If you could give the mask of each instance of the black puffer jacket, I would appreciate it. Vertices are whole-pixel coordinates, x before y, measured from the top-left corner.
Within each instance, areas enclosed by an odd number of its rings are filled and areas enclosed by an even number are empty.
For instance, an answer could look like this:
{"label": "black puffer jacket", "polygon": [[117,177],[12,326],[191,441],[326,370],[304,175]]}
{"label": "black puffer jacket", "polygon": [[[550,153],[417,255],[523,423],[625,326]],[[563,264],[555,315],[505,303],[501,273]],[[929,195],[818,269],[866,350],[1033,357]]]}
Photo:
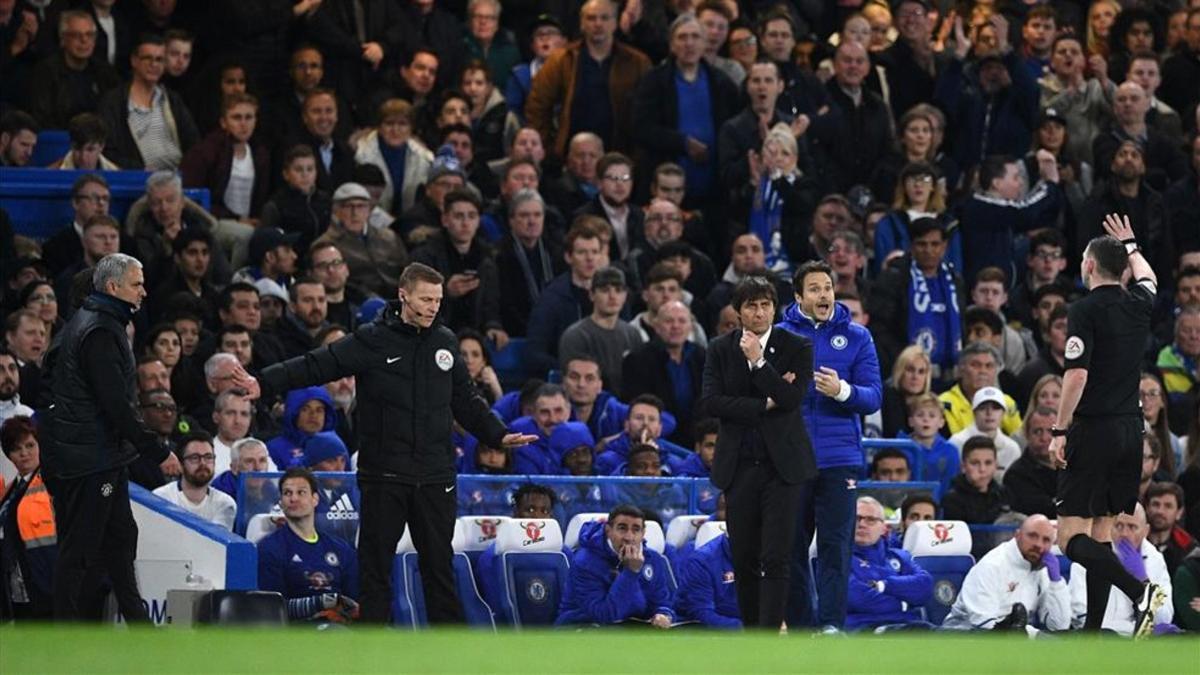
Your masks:
{"label": "black puffer jacket", "polygon": [[65,326],[47,358],[47,369],[51,374],[53,406],[39,415],[46,430],[42,437],[49,439],[42,449],[42,470],[47,477],[66,479],[76,478],[129,465],[137,459],[139,451],[157,462],[165,459],[167,448],[155,434],[146,428],[137,411],[135,362],[125,328],[132,319],[134,308],[116,297],[93,292]]}
{"label": "black puffer jacket", "polygon": [[378,320],[357,329],[350,337],[265,369],[259,379],[264,397],[353,375],[357,378],[358,397],[356,426],[360,442],[358,465],[359,480],[393,481],[409,484],[453,482],[456,473],[451,428],[455,420],[485,445],[499,447],[506,428],[476,389],[458,353],[457,341],[451,330],[436,324],[431,329],[419,329],[400,320],[400,301],[392,301]]}

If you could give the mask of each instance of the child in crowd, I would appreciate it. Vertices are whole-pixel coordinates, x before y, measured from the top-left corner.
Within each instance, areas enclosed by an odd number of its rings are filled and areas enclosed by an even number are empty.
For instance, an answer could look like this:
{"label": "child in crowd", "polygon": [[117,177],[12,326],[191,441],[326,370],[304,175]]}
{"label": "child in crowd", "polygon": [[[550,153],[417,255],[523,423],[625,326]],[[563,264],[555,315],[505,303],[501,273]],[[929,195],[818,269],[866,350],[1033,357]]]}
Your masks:
{"label": "child in crowd", "polygon": [[[943,517],[947,520],[960,520],[970,524],[991,525],[1002,515],[1010,510],[1007,493],[997,479],[997,452],[993,439],[980,435],[968,439],[963,447],[962,473],[952,481],[950,490],[944,495],[942,503]],[[992,536],[974,536],[972,553],[978,561],[992,546]]]}
{"label": "child in crowd", "polygon": [[1000,426],[1006,410],[1006,404],[1003,393],[997,387],[983,387],[975,393],[972,403],[975,422],[950,438],[950,442],[960,449],[965,447],[966,441],[976,436],[985,436],[993,442],[997,456],[996,479],[1002,481],[1006,469],[1020,458],[1021,450],[1017,443],[1001,431]]}
{"label": "child in crowd", "polygon": [[[960,472],[960,455],[959,446],[954,445],[941,436],[940,431],[946,426],[942,403],[934,393],[926,393],[909,398],[907,403],[908,411],[908,422],[911,433],[899,431],[897,437],[903,439],[911,439],[925,448],[922,481],[939,481],[943,494],[949,489],[951,482]],[[910,455],[910,466],[916,466],[916,458]]]}

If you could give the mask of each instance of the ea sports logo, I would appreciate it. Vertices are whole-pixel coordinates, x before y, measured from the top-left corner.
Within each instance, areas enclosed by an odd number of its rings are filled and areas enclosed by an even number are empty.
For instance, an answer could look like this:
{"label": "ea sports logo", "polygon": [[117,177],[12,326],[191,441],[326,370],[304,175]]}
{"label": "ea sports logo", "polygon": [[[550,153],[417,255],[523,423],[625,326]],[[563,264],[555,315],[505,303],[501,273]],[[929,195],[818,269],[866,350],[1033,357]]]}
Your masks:
{"label": "ea sports logo", "polygon": [[453,366],[454,361],[452,353],[445,349],[439,349],[435,354],[435,362],[438,368],[444,371],[449,371]]}

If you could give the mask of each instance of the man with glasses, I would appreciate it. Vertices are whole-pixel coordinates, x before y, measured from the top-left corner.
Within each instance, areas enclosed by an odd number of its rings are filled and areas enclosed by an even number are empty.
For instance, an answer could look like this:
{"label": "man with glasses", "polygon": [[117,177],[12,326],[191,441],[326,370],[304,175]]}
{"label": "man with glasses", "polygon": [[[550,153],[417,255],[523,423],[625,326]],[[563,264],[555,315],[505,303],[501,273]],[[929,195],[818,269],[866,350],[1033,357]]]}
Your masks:
{"label": "man with glasses", "polygon": [[467,33],[464,37],[464,44],[467,60],[478,59],[484,61],[487,65],[496,89],[503,92],[513,69],[520,60],[520,54],[512,34],[508,31],[500,28],[501,4],[498,0],[469,0],[467,7]]}
{"label": "man with glasses", "polygon": [[349,267],[349,280],[383,297],[391,297],[397,287],[400,272],[408,262],[408,252],[402,241],[389,229],[367,227],[372,205],[370,193],[360,183],[343,183],[333,194],[333,220],[329,228],[316,242],[333,242]]}
{"label": "man with glasses", "polygon": [[314,243],[309,249],[310,275],[324,286],[326,294],[327,310],[327,320],[332,324],[340,325],[352,331],[356,326],[359,308],[369,295],[366,291],[349,282],[349,270],[346,261],[336,246],[328,241]]}
{"label": "man with glasses", "polygon": [[214,474],[216,456],[213,449],[212,439],[205,431],[194,431],[182,439],[177,451],[183,466],[183,473],[180,480],[166,484],[154,490],[154,494],[207,521],[215,523],[231,531],[236,517],[236,503],[232,497],[224,492],[210,487]]}
{"label": "man with glasses", "polygon": [[112,66],[102,60],[92,58],[96,47],[97,27],[91,16],[82,11],[70,10],[60,14],[57,26],[61,50],[47,57],[36,66],[31,79],[29,111],[44,127],[63,129],[76,114],[95,111],[97,102],[104,93],[118,85],[121,80]]}
{"label": "man with glasses", "polygon": [[596,166],[596,175],[599,180],[599,191],[595,197],[575,212],[575,216],[592,215],[602,218],[612,227],[613,235],[609,243],[609,258],[613,261],[624,260],[635,247],[645,246],[644,231],[644,212],[639,206],[630,203],[633,185],[633,161],[619,152],[610,152],[601,157]]}
{"label": "man with glasses", "polygon": [[1066,250],[1066,242],[1062,233],[1054,229],[1044,229],[1030,237],[1028,253],[1026,259],[1026,276],[1009,294],[1006,315],[1012,322],[1018,322],[1025,327],[1030,327],[1033,323],[1032,309],[1035,304],[1034,293],[1040,288],[1051,283],[1070,288],[1071,284],[1064,274],[1067,267]]}
{"label": "man with glasses", "polygon": [[180,95],[165,88],[160,82],[165,69],[165,42],[161,36],[149,34],[141,37],[130,58],[132,76],[129,83],[111,90],[101,99],[97,113],[105,122],[112,135],[106,149],[107,156],[124,169],[177,170],[185,152],[201,137],[191,114]]}
{"label": "man with glasses", "polygon": [[82,240],[84,227],[95,215],[108,215],[111,198],[111,194],[106,179],[100,174],[84,174],[74,181],[71,192],[71,203],[74,213],[73,221],[71,227],[63,228],[43,244],[43,259],[50,269],[50,277],[55,278],[82,258],[84,253]]}
{"label": "man with glasses", "polygon": [[911,554],[898,547],[892,547],[886,535],[888,528],[881,503],[872,497],[861,497],[857,500],[856,521],[848,595],[846,626],[848,630],[861,630],[889,626],[917,626],[932,627],[922,619],[921,608],[933,594],[933,578],[912,560]]}

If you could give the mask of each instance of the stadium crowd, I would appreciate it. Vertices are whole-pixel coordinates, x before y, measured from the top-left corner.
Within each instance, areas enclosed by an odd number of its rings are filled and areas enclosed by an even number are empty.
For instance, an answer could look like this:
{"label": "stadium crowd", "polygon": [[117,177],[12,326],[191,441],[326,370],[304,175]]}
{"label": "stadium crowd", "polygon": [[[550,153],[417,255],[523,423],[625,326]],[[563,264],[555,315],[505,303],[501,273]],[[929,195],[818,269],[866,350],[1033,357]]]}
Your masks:
{"label": "stadium crowd", "polygon": [[[458,334],[458,354],[479,391],[509,428],[539,439],[518,449],[492,447],[455,428],[459,474],[710,478],[720,433],[700,402],[709,342],[742,325],[734,289],[753,276],[774,288],[774,324],[814,342],[817,372],[803,408],[821,481],[909,482],[917,472],[940,488],[889,503],[861,497],[836,520],[840,541],[817,528],[818,547],[840,547],[847,564],[821,570],[816,595],[844,596],[817,624],[856,629],[924,623],[914,610],[933,590],[900,542],[909,522],[936,518],[1016,528],[1013,540],[976,536],[973,568],[947,627],[1077,627],[1080,606],[1051,551],[1057,477],[1048,453],[1069,346],[1066,308],[1083,295],[1078,262],[1108,213],[1125,213],[1159,281],[1153,338],[1138,355],[1145,426],[1140,507],[1114,525],[1114,544],[1130,572],[1174,580],[1174,623],[1200,630],[1200,22],[1200,1],[1037,0],[792,2],[657,0],[504,3],[494,0],[0,0],[0,165],[6,173],[31,169],[40,131],[67,130],[71,148],[48,168],[83,171],[69,189],[73,217],[42,242],[20,234],[1,207],[0,487],[5,579],[23,579],[10,601],[19,617],[49,617],[55,537],[53,507],[39,474],[36,414],[52,404],[48,355],[65,323],[93,294],[93,266],[119,251],[141,261],[148,297],[131,322],[139,409],[148,427],[176,449],[165,461],[144,454],[130,466],[131,480],[201,517],[233,528],[239,507],[261,514],[276,502],[289,526],[264,542],[260,561],[286,567],[286,551],[313,543],[314,515],[355,509],[346,490],[316,483],[306,471],[353,471],[362,433],[355,414],[360,391],[354,376],[252,402],[236,379],[326,345],[398,312],[397,281],[410,262],[427,265],[446,279],[438,321]],[[607,520],[582,534],[560,622],[599,623],[634,618],[664,627],[683,620],[739,626],[727,538],[705,545],[681,570],[677,595],[643,570],[666,562],[642,550],[645,521],[666,518],[633,490]],[[324,564],[340,597],[325,597],[282,568],[260,573],[260,584],[309,601],[288,606],[294,617],[353,615],[358,582],[349,565]],[[145,192],[118,220],[106,174],[146,171]],[[1028,618],[994,608],[1002,584],[1021,584]],[[925,451],[891,449],[862,454],[858,437],[910,439]],[[303,556],[316,562],[354,558],[354,548],[335,541]],[[287,471],[278,486],[253,478],[238,495],[241,472]],[[1127,609],[1112,601],[1105,626],[1121,632]],[[521,371],[500,373],[491,359],[509,349]],[[353,542],[354,525],[331,517],[331,534]],[[208,206],[184,193],[207,188]]]}

